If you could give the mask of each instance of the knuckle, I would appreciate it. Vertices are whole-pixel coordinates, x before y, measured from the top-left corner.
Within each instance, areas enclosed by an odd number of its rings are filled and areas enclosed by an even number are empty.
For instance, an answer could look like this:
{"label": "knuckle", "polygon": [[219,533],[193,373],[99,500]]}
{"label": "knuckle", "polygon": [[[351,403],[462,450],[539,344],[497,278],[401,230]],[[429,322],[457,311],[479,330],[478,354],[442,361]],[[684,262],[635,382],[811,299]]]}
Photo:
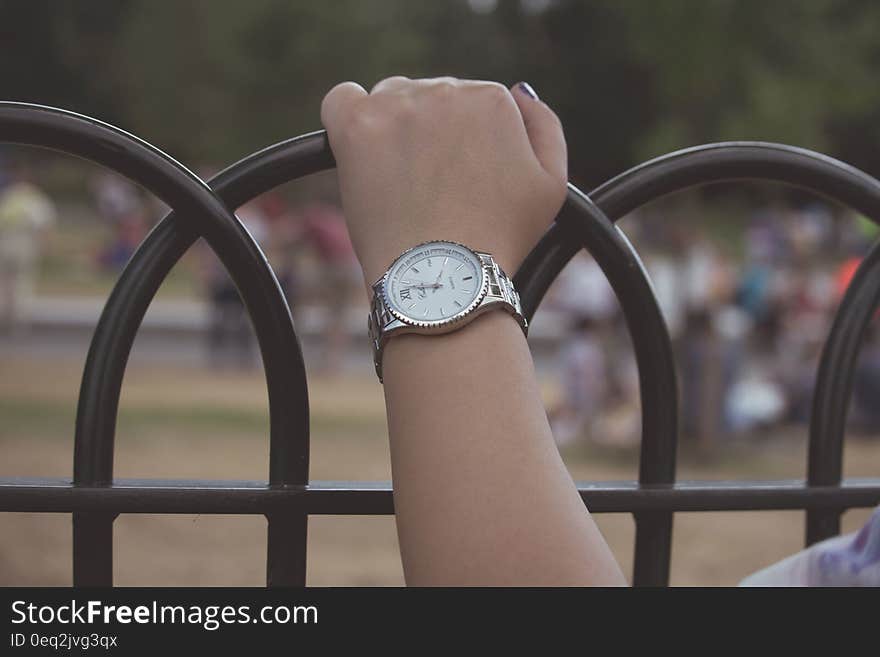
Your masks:
{"label": "knuckle", "polygon": [[321,104],[321,111],[322,117],[328,116],[329,112],[341,103],[344,96],[350,83],[348,82],[343,82],[335,85],[325,94]]}
{"label": "knuckle", "polygon": [[482,102],[486,104],[494,112],[499,112],[506,116],[510,115],[505,113],[516,109],[516,104],[508,89],[499,83],[487,82],[479,87],[479,92],[482,98]]}
{"label": "knuckle", "polygon": [[452,78],[438,78],[432,82],[428,88],[429,93],[435,98],[448,99],[454,95],[458,88]]}
{"label": "knuckle", "polygon": [[508,89],[501,84],[496,82],[487,81],[481,84],[479,88],[487,97],[496,101],[507,101],[510,97]]}
{"label": "knuckle", "polygon": [[376,83],[372,88],[370,93],[379,93],[386,91],[390,88],[405,84],[410,81],[407,77],[400,75],[396,75],[394,76],[390,76],[383,79]]}
{"label": "knuckle", "polygon": [[371,111],[373,116],[372,125],[381,125],[385,123],[393,123],[410,120],[417,112],[417,104],[416,99],[406,93],[401,95],[395,95],[382,98],[376,97],[376,102],[372,104]]}

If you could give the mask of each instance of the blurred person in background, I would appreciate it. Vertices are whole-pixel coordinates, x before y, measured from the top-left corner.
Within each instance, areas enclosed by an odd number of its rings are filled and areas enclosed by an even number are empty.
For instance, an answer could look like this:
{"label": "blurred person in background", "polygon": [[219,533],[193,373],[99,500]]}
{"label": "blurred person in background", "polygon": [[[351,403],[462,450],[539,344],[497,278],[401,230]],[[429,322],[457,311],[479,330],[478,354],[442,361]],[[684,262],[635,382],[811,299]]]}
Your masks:
{"label": "blurred person in background", "polygon": [[42,242],[51,227],[56,222],[57,213],[54,203],[34,182],[30,168],[25,163],[13,163],[7,172],[7,185],[0,190],[0,331],[8,333],[21,328],[25,320],[26,306],[32,294]]}
{"label": "blurred person in background", "polygon": [[271,264],[283,293],[292,310],[296,308],[299,290],[299,281],[296,268],[295,248],[297,237],[296,216],[291,210],[285,198],[276,189],[258,196],[254,201],[265,219],[266,235],[263,247],[266,255]]}
{"label": "blurred person in background", "polygon": [[787,244],[778,209],[773,205],[754,213],[744,236],[744,262],[734,287],[732,308],[740,314],[742,329],[735,343],[739,361],[736,373],[737,377],[730,388],[725,404],[727,428],[732,431],[742,433],[770,428],[783,419],[786,412],[787,396],[781,376],[779,352],[784,306],[780,293],[780,260],[787,252]]}
{"label": "blurred person in background", "polygon": [[103,171],[95,177],[92,184],[95,204],[101,217],[111,230],[109,242],[99,251],[98,262],[100,268],[111,271],[118,271],[123,268],[146,235],[148,223],[147,216],[148,208],[135,186],[127,180],[118,175]]}
{"label": "blurred person in background", "polygon": [[335,374],[341,368],[349,341],[349,325],[346,318],[353,301],[361,293],[360,274],[354,250],[350,240],[343,213],[337,205],[324,201],[314,201],[300,208],[297,215],[299,241],[309,244],[318,257],[321,271],[320,279],[321,285],[320,297],[324,306],[324,315],[322,324],[323,352],[319,368],[326,374]]}
{"label": "blurred person in background", "polygon": [[684,327],[678,343],[682,368],[683,433],[693,439],[701,449],[707,450],[728,430],[727,403],[729,393],[735,379],[739,358],[737,339],[742,330],[730,313],[734,298],[734,281],[733,270],[719,251],[697,227],[678,234],[678,248],[681,255],[681,289],[684,296],[685,310]]}
{"label": "blurred person in background", "polygon": [[609,391],[609,380],[616,372],[607,366],[609,345],[605,335],[607,327],[616,314],[618,306],[612,289],[600,267],[592,257],[584,251],[579,251],[561,272],[552,292],[549,305],[569,319],[570,328],[566,333],[559,354],[562,395],[558,404],[550,413],[551,425],[555,439],[560,445],[569,444],[580,438],[597,439],[596,424],[605,409]]}
{"label": "blurred person in background", "polygon": [[[235,285],[215,253],[203,241],[202,245],[203,275],[205,292],[210,304],[207,340],[209,364],[214,367],[230,367],[247,369],[255,366],[255,337],[246,308]],[[269,233],[267,221],[258,203],[254,201],[243,206],[236,211],[236,215],[257,243],[264,248],[269,240]]]}
{"label": "blurred person in background", "polygon": [[668,329],[670,336],[674,341],[680,334],[684,325],[685,303],[679,287],[680,281],[679,261],[673,256],[657,248],[653,249],[648,248],[644,253],[643,262],[653,287],[655,295]]}
{"label": "blurred person in background", "polygon": [[787,223],[786,230],[792,256],[797,259],[805,259],[814,257],[821,252],[822,248],[832,242],[834,223],[832,214],[824,204],[817,202],[813,202],[791,209],[786,216]]}
{"label": "blurred person in background", "polygon": [[599,415],[594,433],[591,437],[594,442],[616,447],[633,447],[639,443],[641,436],[641,415],[639,377],[638,368],[624,315],[617,311],[604,328],[608,358],[614,365],[608,369],[605,411]]}
{"label": "blurred person in background", "polygon": [[142,201],[136,187],[126,179],[119,175],[108,171],[101,171],[92,179],[92,189],[96,206],[101,216],[105,221],[112,222],[117,221],[126,216],[135,212],[140,208]]}
{"label": "blurred person in background", "polygon": [[778,335],[778,304],[774,303],[774,284],[779,265],[779,258],[783,248],[772,216],[765,211],[756,213],[746,231],[744,240],[745,260],[736,291],[736,302],[749,316],[757,333],[758,338],[756,346],[760,348],[765,345],[771,350],[775,347],[775,342]]}
{"label": "blurred person in background", "polygon": [[602,413],[607,389],[606,381],[609,374],[606,361],[606,354],[599,335],[599,327],[595,318],[589,314],[573,317],[572,325],[560,350],[560,363],[562,390],[562,399],[550,413],[551,427],[558,445],[570,444],[585,436],[591,439],[595,437],[593,430],[596,421]]}
{"label": "blurred person in background", "polygon": [[790,420],[796,422],[808,422],[817,367],[836,301],[833,276],[827,269],[810,267],[805,261],[795,261],[784,268],[784,282],[780,296],[783,307],[782,327],[777,349],[780,374],[786,388]]}

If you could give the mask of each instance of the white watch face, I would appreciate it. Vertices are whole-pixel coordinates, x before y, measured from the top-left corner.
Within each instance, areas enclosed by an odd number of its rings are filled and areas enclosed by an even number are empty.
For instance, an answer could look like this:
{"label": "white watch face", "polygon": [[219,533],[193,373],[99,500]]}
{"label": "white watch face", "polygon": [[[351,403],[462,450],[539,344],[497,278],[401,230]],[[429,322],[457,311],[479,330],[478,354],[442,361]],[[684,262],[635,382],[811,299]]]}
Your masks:
{"label": "white watch face", "polygon": [[451,322],[462,317],[475,308],[485,295],[486,282],[483,266],[478,256],[466,247],[450,242],[432,242],[416,247],[402,255],[388,271],[384,286],[385,300],[391,311],[401,319],[418,325],[437,326]]}

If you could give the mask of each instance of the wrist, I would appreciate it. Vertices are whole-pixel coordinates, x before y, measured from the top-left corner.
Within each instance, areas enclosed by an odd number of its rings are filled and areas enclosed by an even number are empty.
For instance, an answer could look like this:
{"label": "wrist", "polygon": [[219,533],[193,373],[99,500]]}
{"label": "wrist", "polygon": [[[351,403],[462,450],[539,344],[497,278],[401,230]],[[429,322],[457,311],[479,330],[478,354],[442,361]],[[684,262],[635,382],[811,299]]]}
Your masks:
{"label": "wrist", "polygon": [[[425,381],[433,381],[433,386],[442,385],[435,377],[436,373],[442,371],[462,373],[471,371],[481,373],[492,370],[501,361],[511,356],[510,349],[529,355],[526,337],[516,320],[508,312],[494,311],[479,316],[466,325],[453,332],[437,335],[404,334],[396,337],[388,342],[383,357],[384,384],[404,379],[411,382],[414,374],[425,372]],[[449,382],[454,386],[460,381],[458,377],[451,376]]]}

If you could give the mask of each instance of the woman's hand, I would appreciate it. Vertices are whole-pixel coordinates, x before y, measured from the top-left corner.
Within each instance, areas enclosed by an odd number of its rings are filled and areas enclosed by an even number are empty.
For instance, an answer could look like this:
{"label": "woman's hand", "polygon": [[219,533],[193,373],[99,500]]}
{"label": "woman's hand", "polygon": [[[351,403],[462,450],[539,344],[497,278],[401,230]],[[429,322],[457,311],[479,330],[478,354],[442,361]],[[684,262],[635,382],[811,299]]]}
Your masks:
{"label": "woman's hand", "polygon": [[565,197],[567,176],[566,147],[560,123],[554,112],[523,83],[510,90],[497,83],[444,78],[421,80],[393,76],[378,83],[369,94],[359,85],[349,81],[333,88],[324,99],[321,113],[337,163],[342,200],[351,237],[369,287],[402,251],[426,240],[450,240],[491,253],[511,276],[560,209]]}

